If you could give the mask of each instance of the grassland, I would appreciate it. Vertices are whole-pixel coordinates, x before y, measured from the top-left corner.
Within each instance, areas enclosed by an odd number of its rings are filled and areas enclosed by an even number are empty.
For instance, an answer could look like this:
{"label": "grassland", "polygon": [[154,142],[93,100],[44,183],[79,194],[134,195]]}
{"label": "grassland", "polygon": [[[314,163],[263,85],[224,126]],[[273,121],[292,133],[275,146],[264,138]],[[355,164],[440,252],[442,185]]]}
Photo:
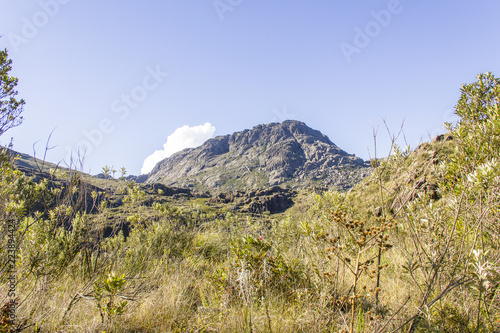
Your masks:
{"label": "grassland", "polygon": [[[295,198],[295,205],[284,213],[253,215],[238,213],[222,204],[213,205],[206,199],[148,191],[134,183],[117,180],[92,180],[78,173],[59,173],[36,181],[15,169],[11,156],[1,153],[0,183],[1,231],[0,330],[7,332],[417,332],[494,332],[500,330],[500,226],[500,148],[500,82],[490,75],[478,77],[478,82],[464,87],[456,111],[462,120],[445,135],[413,150],[393,146],[387,159],[373,161],[374,172],[349,192],[303,190]],[[15,250],[15,257],[8,257],[10,248]],[[13,259],[15,263],[15,274],[10,268]]]}

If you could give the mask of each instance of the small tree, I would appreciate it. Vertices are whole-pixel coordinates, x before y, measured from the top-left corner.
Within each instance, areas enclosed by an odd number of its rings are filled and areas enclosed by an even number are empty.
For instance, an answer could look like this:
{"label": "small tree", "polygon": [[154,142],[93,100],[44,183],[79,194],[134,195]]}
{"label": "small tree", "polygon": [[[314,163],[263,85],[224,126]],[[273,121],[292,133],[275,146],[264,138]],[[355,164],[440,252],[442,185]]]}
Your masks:
{"label": "small tree", "polygon": [[108,165],[104,165],[106,166],[102,167],[102,172],[104,176],[105,180],[106,179],[110,178],[110,175],[112,170]]}
{"label": "small tree", "polygon": [[461,91],[461,97],[456,107],[455,113],[461,118],[458,124],[457,133],[461,141],[465,143],[470,160],[482,163],[486,160],[499,157],[497,148],[500,144],[500,80],[489,72],[483,74],[479,74],[477,82],[471,84],[463,85]]}
{"label": "small tree", "polygon": [[120,179],[123,180],[124,180],[125,176],[127,173],[126,169],[125,167],[121,167],[120,170],[121,174]]}
{"label": "small tree", "polygon": [[13,127],[20,125],[23,119],[20,115],[23,109],[25,102],[23,99],[18,100],[16,97],[18,93],[15,89],[18,83],[18,79],[9,75],[11,68],[12,60],[8,59],[8,53],[6,49],[0,52],[0,135],[1,135],[8,130]]}

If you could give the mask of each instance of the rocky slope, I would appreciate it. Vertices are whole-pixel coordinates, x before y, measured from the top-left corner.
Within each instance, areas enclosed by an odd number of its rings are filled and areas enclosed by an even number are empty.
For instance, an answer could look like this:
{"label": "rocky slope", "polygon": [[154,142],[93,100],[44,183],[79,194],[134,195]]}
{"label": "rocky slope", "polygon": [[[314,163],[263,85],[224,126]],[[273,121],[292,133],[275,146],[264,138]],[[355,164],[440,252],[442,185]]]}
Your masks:
{"label": "rocky slope", "polygon": [[334,187],[338,189],[348,189],[370,173],[369,165],[363,160],[340,149],[325,135],[318,131],[310,128],[303,122],[288,120],[283,122],[256,126],[252,129],[210,139],[198,148],[185,149],[158,163],[147,177],[146,183],[160,183],[182,187],[192,187],[201,190],[229,191],[247,189],[256,189],[277,185],[298,188],[309,186]]}

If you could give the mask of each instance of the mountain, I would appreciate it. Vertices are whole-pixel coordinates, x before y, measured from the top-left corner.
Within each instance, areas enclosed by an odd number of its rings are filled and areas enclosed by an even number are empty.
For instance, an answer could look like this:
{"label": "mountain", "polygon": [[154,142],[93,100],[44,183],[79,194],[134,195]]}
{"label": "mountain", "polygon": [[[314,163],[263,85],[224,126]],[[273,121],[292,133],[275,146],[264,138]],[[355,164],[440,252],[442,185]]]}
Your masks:
{"label": "mountain", "polygon": [[171,186],[188,187],[204,190],[231,191],[236,190],[255,189],[278,185],[286,187],[300,188],[311,186],[334,188],[347,190],[370,173],[369,163],[340,149],[327,136],[299,121],[287,120],[280,123],[272,123],[265,125],[257,125],[252,129],[216,137],[207,141],[199,147],[185,149],[159,162],[147,176],[146,183],[160,183]]}

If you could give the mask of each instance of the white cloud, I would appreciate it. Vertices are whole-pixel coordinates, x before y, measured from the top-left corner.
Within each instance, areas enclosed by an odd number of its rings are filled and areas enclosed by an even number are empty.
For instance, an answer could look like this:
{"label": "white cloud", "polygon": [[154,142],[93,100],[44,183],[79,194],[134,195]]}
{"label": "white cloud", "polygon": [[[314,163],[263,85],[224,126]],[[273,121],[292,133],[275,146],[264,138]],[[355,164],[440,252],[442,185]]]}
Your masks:
{"label": "white cloud", "polygon": [[141,169],[141,174],[147,174],[152,170],[157,163],[173,154],[186,148],[193,148],[202,145],[204,142],[212,137],[215,131],[215,127],[208,122],[203,125],[190,127],[186,125],[176,129],[171,135],[169,135],[165,144],[163,144],[163,150],[157,150],[146,158]]}

